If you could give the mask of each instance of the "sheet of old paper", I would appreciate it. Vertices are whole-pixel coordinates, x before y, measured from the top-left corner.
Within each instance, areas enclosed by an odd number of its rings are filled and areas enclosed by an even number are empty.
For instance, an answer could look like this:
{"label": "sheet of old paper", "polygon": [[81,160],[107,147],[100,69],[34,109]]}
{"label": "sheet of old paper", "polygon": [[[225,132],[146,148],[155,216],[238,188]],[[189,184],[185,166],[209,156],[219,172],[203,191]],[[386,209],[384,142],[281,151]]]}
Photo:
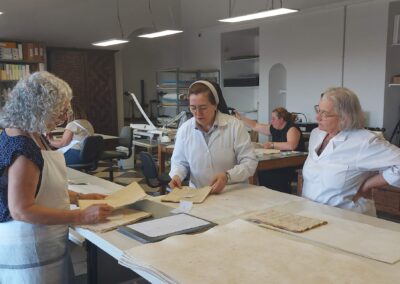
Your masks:
{"label": "sheet of old paper", "polygon": [[299,215],[285,212],[273,209],[267,209],[267,210],[255,213],[247,217],[246,220],[250,221],[259,225],[260,226],[268,227],[270,226],[275,227],[293,232],[300,233],[328,223],[325,221],[314,218],[306,217]]}
{"label": "sheet of old paper", "polygon": [[83,228],[88,229],[95,232],[102,233],[115,229],[121,226],[134,223],[140,220],[151,216],[151,213],[146,212],[133,209],[126,208],[123,208],[113,211],[112,215],[108,219],[109,221],[102,223],[90,225],[84,225],[78,226]]}
{"label": "sheet of old paper", "polygon": [[259,149],[255,149],[255,152],[257,156],[267,155],[271,154],[275,154],[280,153],[280,150],[276,149],[269,149],[257,148]]}
{"label": "sheet of old paper", "polygon": [[179,202],[182,200],[186,201],[190,201],[193,203],[202,203],[207,197],[211,191],[211,187],[209,186],[204,187],[198,189],[187,186],[182,186],[182,188],[175,188],[168,194],[164,196],[161,200],[161,201],[168,202]]}
{"label": "sheet of old paper", "polygon": [[132,204],[146,197],[146,194],[142,188],[137,182],[133,182],[122,189],[108,196],[104,199],[96,200],[79,200],[79,206],[82,210],[89,206],[95,204],[99,204],[106,203],[116,209],[127,205]]}
{"label": "sheet of old paper", "polygon": [[[244,220],[237,220],[228,224],[215,227],[203,233],[194,235],[183,235],[171,237],[161,242],[143,245],[125,251],[119,263],[137,271],[146,272],[166,283],[354,283],[397,283],[400,278],[400,264],[391,265],[313,244],[280,232],[264,229]],[[391,245],[398,245],[397,242]]]}
{"label": "sheet of old paper", "polygon": [[380,228],[367,224],[348,220],[328,215],[317,213],[313,213],[305,211],[300,211],[295,214],[313,218],[318,218],[328,221],[328,226],[323,226],[315,230],[311,230],[300,234],[296,234],[298,237],[320,243],[328,246],[375,260],[393,264],[400,260],[400,232],[392,231],[388,229]]}

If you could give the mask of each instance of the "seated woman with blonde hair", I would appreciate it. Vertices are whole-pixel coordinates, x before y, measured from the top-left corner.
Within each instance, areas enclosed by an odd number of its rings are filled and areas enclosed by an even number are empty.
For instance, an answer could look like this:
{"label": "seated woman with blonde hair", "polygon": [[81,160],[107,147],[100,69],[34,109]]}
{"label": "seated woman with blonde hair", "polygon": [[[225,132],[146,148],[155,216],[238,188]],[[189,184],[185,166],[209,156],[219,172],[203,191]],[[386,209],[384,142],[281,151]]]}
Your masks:
{"label": "seated woman with blonde hair", "polygon": [[318,125],[311,133],[309,144],[309,154],[303,168],[303,176],[304,180],[302,192],[303,196],[317,202],[370,215],[376,215],[374,203],[371,199],[371,189],[390,184],[396,187],[400,187],[400,149],[376,134],[364,128],[364,116],[357,95],[349,89],[338,87],[326,90],[315,108]]}
{"label": "seated woman with blonde hair", "polygon": [[69,123],[66,125],[65,130],[63,134],[61,139],[54,139],[49,136],[49,141],[52,146],[59,149],[64,154],[65,160],[67,165],[73,164],[77,164],[81,163],[80,155],[81,145],[86,138],[94,135],[94,129],[91,123],[87,119],[86,113],[78,106],[76,105],[72,107],[73,113]]}

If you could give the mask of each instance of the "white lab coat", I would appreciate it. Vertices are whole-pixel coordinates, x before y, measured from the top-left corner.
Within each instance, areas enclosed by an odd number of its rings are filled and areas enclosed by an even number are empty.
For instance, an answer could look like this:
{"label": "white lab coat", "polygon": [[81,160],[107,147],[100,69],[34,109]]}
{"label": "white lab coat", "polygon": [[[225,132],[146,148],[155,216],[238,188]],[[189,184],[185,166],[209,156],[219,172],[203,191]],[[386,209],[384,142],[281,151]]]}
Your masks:
{"label": "white lab coat", "polygon": [[303,168],[303,174],[304,180],[302,193],[304,197],[315,201],[321,203],[371,215],[376,215],[375,208],[373,201],[362,198],[357,202],[353,204],[352,199],[364,181],[369,177],[380,171],[383,175],[384,179],[391,185],[400,187],[400,149],[390,143],[372,132],[363,129],[339,132],[336,136],[332,138],[319,157],[317,153],[327,133],[317,128],[311,132],[309,144],[309,154]]}
{"label": "white lab coat", "polygon": [[249,136],[242,123],[235,117],[218,112],[214,124],[218,126],[212,133],[207,145],[201,130],[196,129],[196,123],[194,117],[184,123],[179,129],[177,133],[174,151],[171,160],[171,167],[170,176],[178,175],[183,180],[190,172],[190,186],[198,188],[210,185],[215,174],[222,172],[228,172],[231,178],[230,183],[241,182],[245,181],[254,174],[258,163]]}

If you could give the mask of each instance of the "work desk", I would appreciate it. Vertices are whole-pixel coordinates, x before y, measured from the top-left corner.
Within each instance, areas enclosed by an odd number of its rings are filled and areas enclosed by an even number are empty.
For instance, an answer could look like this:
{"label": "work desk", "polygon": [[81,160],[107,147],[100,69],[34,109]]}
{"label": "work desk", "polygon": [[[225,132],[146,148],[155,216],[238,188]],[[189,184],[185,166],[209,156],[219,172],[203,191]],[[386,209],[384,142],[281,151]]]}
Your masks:
{"label": "work desk", "polygon": [[[252,212],[269,208],[279,208],[292,213],[296,213],[305,210],[318,214],[322,214],[373,226],[390,230],[400,232],[400,224],[391,222],[312,202],[300,197],[286,194],[256,186],[243,184],[229,185],[225,192],[219,195],[210,195],[203,204],[195,204],[190,214],[221,224],[226,224],[232,221],[247,215]],[[117,260],[123,255],[124,251],[134,247],[141,246],[142,244],[116,231],[98,234],[80,228],[75,229],[84,237],[93,244]],[[390,277],[400,274],[400,263],[398,262],[392,265],[369,259],[343,251],[305,240],[296,239],[296,241],[308,243],[320,247],[336,254],[345,255],[355,259],[357,263],[369,265],[389,271],[391,273]],[[85,181],[91,184],[102,186],[105,193],[117,190],[122,187],[108,181],[76,171],[68,169],[68,178],[73,181]],[[159,282],[161,281],[152,275],[140,269],[133,270],[151,282]],[[329,268],[323,268],[323,263],[315,263],[314,267],[310,267],[310,269],[316,269],[330,273]],[[296,266],[301,257],[297,257],[285,265]],[[294,237],[290,235],[282,233],[275,233],[281,238],[285,238],[293,239]],[[353,283],[358,283],[358,272],[354,272]],[[367,271],[361,271],[364,278],[371,272]],[[150,197],[148,198],[157,202],[159,198]],[[246,262],[242,264],[241,269],[247,268]],[[178,206],[174,203],[166,203],[174,207]],[[230,264],[221,258],[221,263]],[[380,283],[387,283],[384,277]],[[81,186],[81,192],[84,192],[84,186]],[[398,247],[399,243],[394,243],[393,246]],[[207,267],[201,268],[207,270]],[[268,266],[264,269],[270,269]],[[73,188],[76,190],[80,188]]]}

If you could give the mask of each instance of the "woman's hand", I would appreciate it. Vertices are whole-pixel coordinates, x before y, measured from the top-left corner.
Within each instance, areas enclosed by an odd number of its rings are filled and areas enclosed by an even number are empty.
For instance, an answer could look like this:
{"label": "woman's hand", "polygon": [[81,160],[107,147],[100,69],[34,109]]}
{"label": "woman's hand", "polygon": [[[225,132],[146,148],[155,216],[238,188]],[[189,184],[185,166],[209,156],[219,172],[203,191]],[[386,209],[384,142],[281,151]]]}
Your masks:
{"label": "woman's hand", "polygon": [[106,195],[95,193],[91,193],[89,194],[79,194],[79,199],[95,200],[102,199],[103,199],[108,196]]}
{"label": "woman's hand", "polygon": [[176,187],[181,188],[182,186],[182,182],[179,176],[177,175],[175,175],[169,183],[169,187],[172,189],[174,189]]}
{"label": "woman's hand", "polygon": [[96,204],[88,207],[81,211],[80,214],[79,223],[82,224],[94,224],[107,221],[107,217],[111,215],[113,208],[107,204]]}
{"label": "woman's hand", "polygon": [[262,146],[266,149],[274,149],[274,142],[267,142]]}
{"label": "woman's hand", "polygon": [[227,183],[228,179],[227,175],[224,171],[223,173],[219,173],[215,175],[210,186],[211,186],[212,190],[211,191],[212,194],[217,194],[221,193],[224,189]]}
{"label": "woman's hand", "polygon": [[353,196],[352,200],[353,202],[357,202],[360,198],[371,199],[372,199],[372,187],[368,187],[366,184],[368,183],[366,182],[364,182],[360,187],[356,194]]}
{"label": "woman's hand", "polygon": [[236,110],[233,111],[235,117],[240,120],[242,120],[242,117],[240,113]]}

